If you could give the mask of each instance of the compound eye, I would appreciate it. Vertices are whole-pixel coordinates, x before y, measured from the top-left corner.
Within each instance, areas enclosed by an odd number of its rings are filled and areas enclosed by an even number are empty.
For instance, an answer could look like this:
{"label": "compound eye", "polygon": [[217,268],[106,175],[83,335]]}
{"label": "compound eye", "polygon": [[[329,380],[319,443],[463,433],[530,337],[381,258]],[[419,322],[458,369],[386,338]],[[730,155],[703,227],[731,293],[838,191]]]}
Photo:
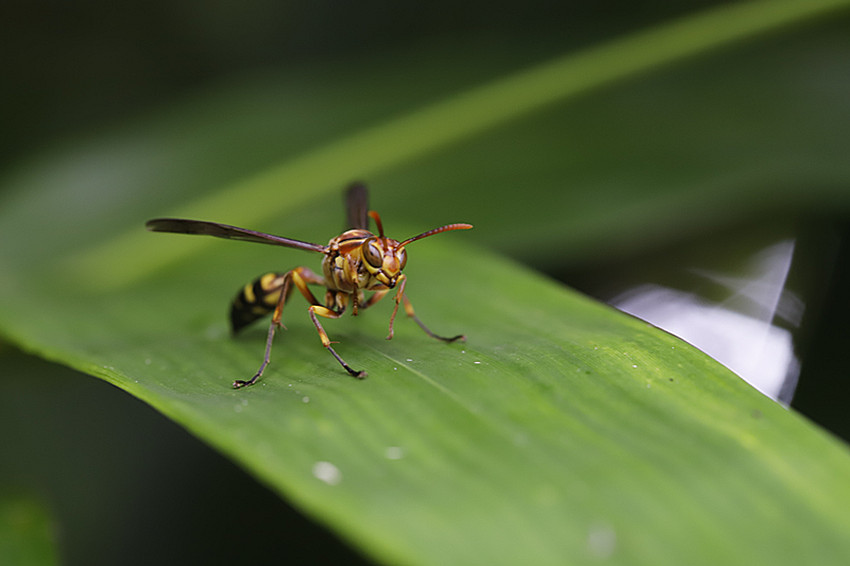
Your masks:
{"label": "compound eye", "polygon": [[404,248],[400,248],[396,253],[399,263],[399,270],[403,270],[406,264],[407,258],[406,250]]}
{"label": "compound eye", "polygon": [[369,238],[362,244],[363,256],[364,258],[372,267],[379,268],[383,265],[383,252],[377,241],[377,238]]}

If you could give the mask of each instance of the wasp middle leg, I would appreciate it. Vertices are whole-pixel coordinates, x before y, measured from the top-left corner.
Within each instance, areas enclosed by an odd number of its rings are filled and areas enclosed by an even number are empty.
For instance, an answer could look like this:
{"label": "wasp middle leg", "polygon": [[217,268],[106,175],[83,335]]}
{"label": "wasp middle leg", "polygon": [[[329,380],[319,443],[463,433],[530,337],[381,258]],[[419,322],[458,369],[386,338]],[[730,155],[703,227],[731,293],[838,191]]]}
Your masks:
{"label": "wasp middle leg", "polygon": [[276,329],[282,326],[282,311],[293,289],[297,288],[310,305],[308,309],[311,319],[316,327],[323,345],[352,377],[362,378],[366,376],[366,372],[354,370],[338,355],[331,345],[330,339],[316,317],[318,315],[327,318],[338,318],[343,314],[343,310],[337,311],[333,310],[320,304],[308,286],[310,284],[325,285],[324,279],[305,267],[298,267],[283,275],[283,283],[274,313],[269,328],[263,363],[251,379],[247,380],[237,380],[233,382],[233,387],[238,389],[254,384],[262,375],[269,363],[272,344]]}

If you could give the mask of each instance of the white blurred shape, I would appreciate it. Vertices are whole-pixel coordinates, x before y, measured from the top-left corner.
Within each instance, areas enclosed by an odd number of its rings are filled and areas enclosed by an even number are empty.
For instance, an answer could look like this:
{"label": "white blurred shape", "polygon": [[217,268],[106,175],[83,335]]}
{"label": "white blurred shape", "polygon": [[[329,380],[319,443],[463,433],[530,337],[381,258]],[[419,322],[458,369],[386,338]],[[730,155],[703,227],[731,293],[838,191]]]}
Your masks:
{"label": "white blurred shape", "polygon": [[795,388],[800,364],[794,355],[791,332],[773,324],[776,317],[796,326],[802,317],[803,305],[799,298],[786,290],[785,286],[794,251],[794,240],[787,240],[762,250],[751,262],[748,275],[740,278],[702,271],[695,272],[707,279],[726,288],[730,293],[730,297],[719,303],[711,303],[692,294],[651,284],[635,287],[610,302],[616,308],[645,320],[685,340],[720,362],[763,393],[774,399],[788,403]]}

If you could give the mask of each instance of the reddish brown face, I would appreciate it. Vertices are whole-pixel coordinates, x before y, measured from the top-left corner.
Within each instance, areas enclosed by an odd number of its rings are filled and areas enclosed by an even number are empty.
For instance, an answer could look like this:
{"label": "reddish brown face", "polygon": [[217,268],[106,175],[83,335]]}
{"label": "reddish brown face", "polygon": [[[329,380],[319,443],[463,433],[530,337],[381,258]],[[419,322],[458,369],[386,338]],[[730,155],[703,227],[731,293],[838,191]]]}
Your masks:
{"label": "reddish brown face", "polygon": [[361,248],[362,257],[367,270],[381,283],[390,288],[395,286],[407,260],[406,250],[400,246],[398,241],[383,237],[371,237],[364,241]]}

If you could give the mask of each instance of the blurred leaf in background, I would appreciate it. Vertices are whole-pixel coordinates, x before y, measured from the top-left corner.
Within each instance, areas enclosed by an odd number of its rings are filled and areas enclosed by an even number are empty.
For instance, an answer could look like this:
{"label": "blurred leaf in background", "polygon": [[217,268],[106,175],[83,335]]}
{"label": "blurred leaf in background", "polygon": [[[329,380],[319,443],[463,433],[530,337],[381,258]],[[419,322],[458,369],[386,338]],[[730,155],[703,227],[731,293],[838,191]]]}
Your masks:
{"label": "blurred leaf in background", "polygon": [[37,566],[50,566],[58,564],[55,535],[55,526],[49,513],[37,498],[20,494],[10,496],[0,496],[0,557],[4,564],[23,564]]}

